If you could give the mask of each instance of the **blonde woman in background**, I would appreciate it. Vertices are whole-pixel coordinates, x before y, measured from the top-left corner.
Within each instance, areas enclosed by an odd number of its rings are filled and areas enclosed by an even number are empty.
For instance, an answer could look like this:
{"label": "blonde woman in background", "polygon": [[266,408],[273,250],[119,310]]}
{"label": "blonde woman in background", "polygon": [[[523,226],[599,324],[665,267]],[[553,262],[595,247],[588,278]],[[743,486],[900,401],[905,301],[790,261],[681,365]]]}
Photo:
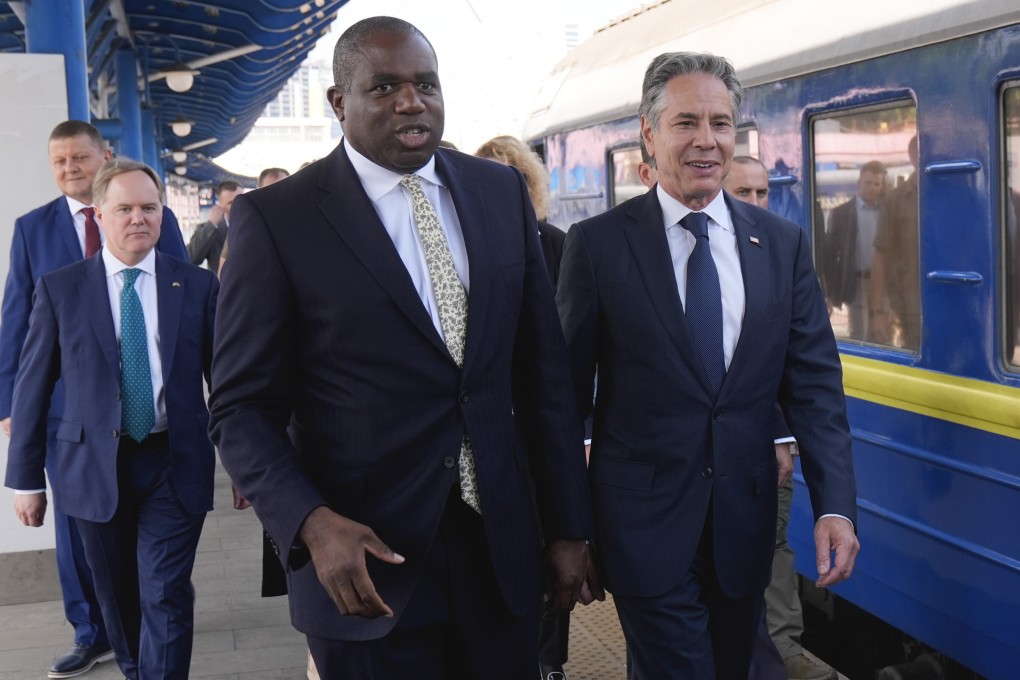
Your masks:
{"label": "blonde woman in background", "polygon": [[562,254],[565,232],[545,221],[548,213],[549,199],[549,176],[540,158],[522,141],[512,136],[502,135],[491,139],[480,146],[474,155],[514,167],[522,173],[526,181],[531,199],[538,219],[543,251],[550,277],[555,287],[558,278],[560,258]]}

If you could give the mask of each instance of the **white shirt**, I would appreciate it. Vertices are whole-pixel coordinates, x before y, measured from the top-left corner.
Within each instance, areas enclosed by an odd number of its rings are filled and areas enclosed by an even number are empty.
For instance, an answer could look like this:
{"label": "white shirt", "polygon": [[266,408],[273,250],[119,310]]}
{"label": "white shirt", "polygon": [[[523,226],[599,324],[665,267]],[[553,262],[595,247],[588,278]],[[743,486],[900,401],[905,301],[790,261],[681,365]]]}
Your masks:
{"label": "white shirt", "polygon": [[857,271],[854,273],[870,273],[871,269],[874,250],[874,242],[877,230],[879,211],[877,206],[868,205],[859,195],[856,200],[857,220],[857,251],[858,255],[856,265]]}
{"label": "white shirt", "polygon": [[[69,196],[64,195],[66,200],[74,225],[83,259],[86,253],[85,234],[85,215],[82,211],[83,208],[92,207],[91,204],[85,204]],[[105,235],[101,227],[99,230],[100,243],[105,245]],[[98,227],[98,219],[96,222]]]}
{"label": "white shirt", "polygon": [[[387,233],[394,245],[439,335],[443,337],[436,301],[419,233],[413,218],[413,205],[410,193],[399,184],[403,176],[378,165],[355,150],[345,139],[343,143],[352,164]],[[466,291],[470,293],[468,257],[462,229],[449,190],[436,173],[434,155],[426,165],[414,172],[422,178],[421,186],[435,209],[447,239],[458,276]]]}
{"label": "white shirt", "polygon": [[[710,250],[718,272],[722,297],[724,362],[728,370],[739,337],[745,308],[745,293],[734,227],[721,190],[714,200],[701,211],[709,217],[708,230]],[[657,185],[657,194],[660,204],[680,299],[686,308],[686,287],[687,263],[697,239],[686,229],[678,223],[691,212],[695,212],[665,192],[661,186]]]}
{"label": "white shirt", "polygon": [[[150,370],[155,409],[155,421],[152,432],[159,432],[167,429],[167,422],[164,385],[162,372],[158,316],[157,290],[155,272],[156,258],[154,249],[138,264],[133,267],[142,271],[135,281],[135,288],[140,300],[145,321]],[[124,284],[123,270],[132,268],[119,260],[104,247],[101,252],[106,272],[106,279],[115,331],[119,345],[121,333],[121,294]]]}

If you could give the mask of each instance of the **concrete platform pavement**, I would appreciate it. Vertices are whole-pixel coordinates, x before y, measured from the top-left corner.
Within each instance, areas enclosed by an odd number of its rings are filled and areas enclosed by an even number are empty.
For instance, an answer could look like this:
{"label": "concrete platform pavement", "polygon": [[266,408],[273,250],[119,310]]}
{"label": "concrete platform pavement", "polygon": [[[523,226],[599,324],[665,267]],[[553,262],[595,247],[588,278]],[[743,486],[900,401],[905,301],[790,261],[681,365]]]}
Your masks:
{"label": "concrete platform pavement", "polygon": [[[287,597],[261,598],[261,527],[253,511],[233,510],[229,480],[222,468],[217,469],[214,511],[207,516],[199,546],[193,578],[196,589],[196,626],[191,677],[213,680],[303,680],[306,676],[306,650],[304,637],[290,626]],[[65,652],[73,640],[73,632],[65,620],[59,600],[35,603],[0,606],[0,680],[24,680],[43,679],[55,656]],[[571,680],[622,680],[626,677],[624,645],[614,607],[609,602],[578,609],[572,617],[570,659],[566,669]],[[121,680],[116,664],[111,661],[99,665],[81,678],[88,680]]]}

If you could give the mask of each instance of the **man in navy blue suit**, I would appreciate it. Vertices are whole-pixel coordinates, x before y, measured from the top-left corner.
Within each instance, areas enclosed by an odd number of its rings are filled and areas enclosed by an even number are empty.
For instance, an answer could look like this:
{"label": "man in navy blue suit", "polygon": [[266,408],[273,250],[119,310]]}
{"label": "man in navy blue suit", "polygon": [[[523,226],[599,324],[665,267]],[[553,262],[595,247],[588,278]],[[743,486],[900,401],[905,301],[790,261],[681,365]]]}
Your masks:
{"label": "man in navy blue suit", "polygon": [[[16,383],[6,486],[18,490],[14,509],[24,525],[40,526],[47,502],[44,487],[48,467],[57,509],[73,518],[82,539],[111,644],[123,674],[132,680],[188,678],[192,644],[194,591],[189,578],[205,513],[212,508],[214,453],[207,435],[208,416],[202,387],[211,369],[213,323],[218,289],[215,274],[155,251],[163,215],[164,189],[155,171],[143,164],[119,158],[104,165],[95,178],[96,216],[106,237],[99,254],[40,277]],[[56,381],[63,381],[65,397],[52,446],[48,444],[48,412]]]}
{"label": "man in navy blue suit", "polygon": [[[16,221],[0,321],[0,426],[9,437],[14,383],[27,330],[36,280],[41,276],[93,254],[102,244],[102,234],[92,215],[92,182],[98,170],[111,156],[97,128],[85,122],[72,120],[56,125],[48,140],[48,153],[51,170],[61,196],[21,217]],[[112,655],[92,586],[90,573],[76,529],[66,516],[58,511],[54,513],[57,562],[66,618],[75,629],[75,644],[68,653],[56,659],[49,672],[50,678],[67,678],[86,672],[98,662],[111,659]],[[186,258],[185,246],[175,216],[166,207],[158,250],[181,259]],[[54,444],[55,424],[60,417],[64,393],[58,383],[51,404],[50,444]]]}
{"label": "man in navy blue suit", "polygon": [[711,55],[672,53],[656,57],[646,71],[640,113],[642,138],[658,169],[656,189],[572,227],[566,241],[557,294],[581,408],[591,407],[594,375],[598,372],[590,469],[602,574],[618,608],[630,655],[629,678],[745,680],[774,549],[778,474],[772,436],[774,406],[778,401],[801,448],[802,466],[814,506],[820,587],[837,583],[850,575],[858,546],[854,531],[855,489],[839,359],[805,233],[796,225],[729,197],[720,189],[732,160],[741,87],[728,61]]}
{"label": "man in navy blue suit", "polygon": [[325,678],[423,679],[535,677],[542,591],[541,538],[546,538],[546,586],[551,614],[572,608],[587,577],[598,595],[586,540],[592,530],[581,426],[570,398],[566,353],[526,184],[517,170],[436,146],[443,134],[444,110],[435,51],[417,28],[397,18],[375,17],[354,24],[338,39],[334,55],[335,84],[327,93],[346,137],[333,153],[283,181],[236,198],[216,341],[211,431],[225,466],[268,530],[287,572],[293,625],[306,634],[319,672]]}

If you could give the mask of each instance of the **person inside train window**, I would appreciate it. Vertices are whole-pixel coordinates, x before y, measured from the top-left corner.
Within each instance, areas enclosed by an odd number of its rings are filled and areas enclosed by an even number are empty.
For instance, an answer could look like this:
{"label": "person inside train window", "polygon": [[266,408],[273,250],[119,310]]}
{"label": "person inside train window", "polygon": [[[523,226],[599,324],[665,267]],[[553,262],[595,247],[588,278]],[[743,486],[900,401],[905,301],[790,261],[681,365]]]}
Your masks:
{"label": "person inside train window", "polygon": [[1007,362],[1020,367],[1020,226],[1020,177],[1018,171],[1020,160],[1015,152],[1017,143],[1020,139],[1020,124],[1015,123],[1020,117],[1020,88],[1014,87],[1007,91],[1005,101],[1005,111],[1004,120],[1013,122],[1007,124],[1005,149],[1007,154],[1006,161],[1007,194],[1005,209],[1006,242],[1005,279],[1006,283],[1005,304],[1005,323],[1006,329],[1004,354]]}
{"label": "person inside train window", "polygon": [[880,209],[872,262],[871,281],[869,292],[869,335],[877,342],[917,351],[920,345],[920,286],[919,261],[918,180],[917,171],[919,160],[917,135],[913,135],[908,145],[908,155],[914,170],[902,184],[889,192]]}
{"label": "person inside train window", "polygon": [[[825,242],[825,267],[821,269],[828,303],[834,308],[844,307],[849,317],[848,337],[857,340],[870,339],[868,331],[872,308],[868,305],[875,237],[877,232],[880,205],[885,189],[887,170],[880,161],[873,160],[860,167],[856,196],[834,208],[829,216]],[[876,307],[876,314],[885,313],[884,309]]]}

